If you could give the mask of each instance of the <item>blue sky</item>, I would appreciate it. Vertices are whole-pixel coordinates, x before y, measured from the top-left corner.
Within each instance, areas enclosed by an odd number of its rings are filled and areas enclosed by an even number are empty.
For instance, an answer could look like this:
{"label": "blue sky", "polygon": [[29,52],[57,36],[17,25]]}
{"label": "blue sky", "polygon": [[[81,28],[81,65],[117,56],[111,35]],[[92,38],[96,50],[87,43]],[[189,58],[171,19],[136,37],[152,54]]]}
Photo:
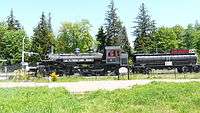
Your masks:
{"label": "blue sky", "polygon": [[[89,20],[92,25],[91,32],[94,37],[97,32],[98,27],[105,23],[104,17],[105,19],[105,13],[107,9],[107,5],[109,4],[110,0],[0,0],[0,19],[5,21],[10,12],[11,8],[13,8],[15,17],[17,18],[24,27],[28,35],[32,35],[32,29],[36,26],[38,22],[42,12],[46,13],[51,12],[52,16],[52,23],[54,31],[57,34],[62,22],[68,21],[73,22],[80,21],[81,19],[85,19]],[[191,23],[195,23],[195,21],[200,19],[200,0],[114,0],[116,8],[118,8],[118,15],[123,22],[127,29],[128,35],[131,42],[134,40],[134,36],[131,35],[131,33],[134,29],[131,27],[134,26],[133,20],[134,21],[138,13],[138,9],[142,2],[144,2],[149,11],[149,13],[156,22],[158,26],[173,26],[177,24],[184,26],[186,26]]]}

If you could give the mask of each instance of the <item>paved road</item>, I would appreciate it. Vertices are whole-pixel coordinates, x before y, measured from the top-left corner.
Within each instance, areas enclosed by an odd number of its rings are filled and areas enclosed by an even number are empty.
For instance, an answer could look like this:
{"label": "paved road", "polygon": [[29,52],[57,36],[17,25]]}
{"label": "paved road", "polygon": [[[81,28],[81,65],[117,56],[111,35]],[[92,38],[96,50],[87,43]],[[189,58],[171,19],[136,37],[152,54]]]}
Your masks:
{"label": "paved road", "polygon": [[6,88],[23,87],[47,87],[51,88],[58,87],[62,87],[66,88],[69,92],[74,93],[83,93],[91,91],[95,91],[100,89],[107,90],[112,90],[124,88],[129,88],[135,85],[143,85],[148,84],[154,81],[167,82],[178,82],[176,83],[185,82],[191,82],[193,81],[200,82],[200,79],[188,80],[170,80],[164,79],[166,80],[128,80],[110,81],[85,81],[77,82],[59,83],[43,83],[25,82],[1,82],[0,84],[0,88]]}

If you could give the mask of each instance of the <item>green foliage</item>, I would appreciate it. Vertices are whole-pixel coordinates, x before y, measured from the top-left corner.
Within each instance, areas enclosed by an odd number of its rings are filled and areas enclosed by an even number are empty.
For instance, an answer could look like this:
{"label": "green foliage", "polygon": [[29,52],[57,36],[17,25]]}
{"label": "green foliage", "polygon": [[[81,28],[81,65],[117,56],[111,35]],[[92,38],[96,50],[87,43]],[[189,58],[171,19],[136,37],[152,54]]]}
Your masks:
{"label": "green foliage", "polygon": [[200,30],[198,31],[197,31],[193,33],[194,41],[194,46],[198,54],[200,55]]}
{"label": "green foliage", "polygon": [[96,40],[98,41],[97,52],[99,52],[103,53],[104,49],[106,45],[106,34],[105,34],[103,26],[101,26],[98,31],[98,34],[95,36],[97,37]]}
{"label": "green foliage", "polygon": [[29,39],[26,34],[24,30],[22,28],[18,20],[16,20],[13,14],[13,10],[11,10],[11,12],[10,17],[9,15],[6,23],[2,22],[0,22],[0,55],[0,59],[4,59],[8,60],[7,64],[13,64],[20,63],[21,61],[22,45],[22,41],[24,37],[25,39],[25,49],[29,51],[30,46],[29,42],[30,43]]}
{"label": "green foliage", "polygon": [[50,54],[51,48],[54,44],[53,45],[54,41],[54,36],[50,28],[48,21],[47,21],[45,16],[43,12],[42,15],[40,19],[40,21],[37,26],[33,31],[34,33],[32,37],[32,42],[31,51],[37,53],[41,54],[40,55],[40,58],[37,56],[33,57],[32,59],[34,62],[39,60],[41,58],[41,59],[45,59],[45,54],[46,56],[49,52]]}
{"label": "green foliage", "polygon": [[195,82],[191,83],[164,83],[154,82],[150,84],[143,86],[135,86],[130,89],[124,89],[112,91],[103,91],[101,90],[94,92],[83,94],[76,94],[76,95],[68,93],[64,88],[52,88],[50,89],[45,87],[39,88],[28,88],[0,89],[0,106],[1,113],[12,113],[10,112],[23,113],[31,112],[40,113],[52,112],[59,113],[107,113],[105,112],[114,113],[166,113],[170,112],[187,113],[198,113],[200,110],[200,99],[199,90],[200,84]]}
{"label": "green foliage", "polygon": [[192,24],[189,24],[185,30],[184,29],[183,36],[183,47],[187,49],[194,49],[194,34],[195,30]]}
{"label": "green foliage", "polygon": [[5,43],[3,41],[4,34],[6,33],[7,29],[7,25],[5,23],[1,22],[0,23],[0,51],[1,49],[0,54],[0,59],[3,59],[4,57],[3,53],[5,52],[1,50],[5,49],[4,48]]}
{"label": "green foliage", "polygon": [[132,27],[136,29],[134,31],[133,33],[135,37],[136,35],[136,38],[134,42],[134,47],[135,51],[139,52],[140,53],[147,53],[151,52],[151,38],[153,38],[153,33],[154,33],[156,29],[155,25],[155,21],[153,20],[151,20],[151,18],[148,13],[148,11],[145,7],[144,3],[143,2],[139,9],[139,13],[137,17],[136,16],[136,21],[133,23],[136,23],[136,26]]}
{"label": "green foliage", "polygon": [[121,35],[121,42],[120,40],[121,44],[120,44],[122,49],[126,52],[128,53],[129,57],[130,57],[132,53],[131,50],[130,42],[129,42],[127,33],[126,29],[125,25],[123,28],[122,26]]}
{"label": "green foliage", "polygon": [[91,26],[89,22],[90,21],[85,20],[81,20],[83,21],[75,23],[67,22],[63,23],[58,36],[57,40],[56,51],[59,53],[69,53],[74,52],[75,48],[80,48],[81,52],[85,52],[89,50],[93,46],[94,42],[94,40],[89,31]]}
{"label": "green foliage", "polygon": [[30,46],[29,42],[30,43],[29,39],[26,34],[25,31],[21,30],[8,30],[8,26],[6,24],[2,23],[0,25],[0,51],[1,49],[0,54],[0,58],[3,59],[12,60],[11,63],[11,64],[20,63],[21,61],[22,45],[22,41],[24,37],[25,39],[25,49],[28,50],[29,50]]}
{"label": "green foliage", "polygon": [[178,43],[178,46],[177,44],[178,48],[184,48],[183,38],[184,28],[182,26],[178,25],[175,26],[171,28],[173,29],[173,30],[176,35],[176,39]]}
{"label": "green foliage", "polygon": [[155,38],[151,41],[153,41],[157,44],[155,45],[157,49],[156,51],[159,52],[168,52],[172,49],[178,48],[178,44],[179,44],[178,42],[176,33],[174,32],[172,28],[163,27],[159,28],[158,28],[155,34]]}
{"label": "green foliage", "polygon": [[106,34],[106,45],[111,46],[115,45],[120,46],[121,42],[120,44],[121,39],[120,35],[122,28],[122,24],[116,12],[118,10],[115,7],[114,2],[115,1],[111,0],[110,5],[109,3],[108,8],[109,8],[106,14],[106,19],[105,17],[106,23],[105,22]]}
{"label": "green foliage", "polygon": [[122,23],[117,14],[117,8],[115,8],[114,2],[115,1],[111,0],[110,5],[109,3],[108,8],[109,8],[106,14],[106,19],[105,17],[106,23],[105,22],[106,37],[105,35],[106,39],[106,45],[109,46],[121,46],[123,50],[129,54],[130,56],[131,52],[131,48],[128,38],[125,26],[122,25]]}
{"label": "green foliage", "polygon": [[7,20],[8,30],[18,30],[22,29],[22,28],[18,20],[16,20],[13,14],[13,9],[11,9],[10,15],[9,15]]}

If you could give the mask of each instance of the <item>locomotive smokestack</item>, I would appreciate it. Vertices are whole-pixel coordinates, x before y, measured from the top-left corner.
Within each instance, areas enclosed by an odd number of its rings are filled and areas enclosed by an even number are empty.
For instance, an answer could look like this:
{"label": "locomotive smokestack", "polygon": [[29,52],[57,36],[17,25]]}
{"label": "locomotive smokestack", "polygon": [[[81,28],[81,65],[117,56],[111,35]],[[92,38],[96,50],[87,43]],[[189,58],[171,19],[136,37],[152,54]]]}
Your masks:
{"label": "locomotive smokestack", "polygon": [[77,48],[75,50],[75,55],[79,55],[80,54],[80,50],[81,49]]}

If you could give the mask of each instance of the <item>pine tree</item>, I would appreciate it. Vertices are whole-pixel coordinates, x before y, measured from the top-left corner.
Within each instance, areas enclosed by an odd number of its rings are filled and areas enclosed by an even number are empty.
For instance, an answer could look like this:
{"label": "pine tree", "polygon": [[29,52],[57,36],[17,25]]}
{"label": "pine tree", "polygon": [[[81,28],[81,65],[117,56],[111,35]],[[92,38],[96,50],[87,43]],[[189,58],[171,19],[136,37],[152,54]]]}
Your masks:
{"label": "pine tree", "polygon": [[53,32],[51,21],[52,19],[51,14],[49,11],[48,18],[48,28],[50,33],[50,37],[53,37],[50,39],[52,39],[51,43],[52,41],[52,45],[49,45],[48,53],[50,53],[54,51],[55,43],[55,36]]}
{"label": "pine tree", "polygon": [[21,25],[18,20],[16,20],[13,13],[13,9],[11,9],[10,15],[8,17],[7,22],[8,26],[8,30],[18,30],[22,29]]}
{"label": "pine tree", "polygon": [[119,40],[120,36],[119,38],[121,23],[118,17],[116,12],[117,10],[114,5],[114,1],[112,0],[111,1],[111,2],[108,6],[109,10],[107,12],[105,20],[106,20],[105,26],[106,28],[106,45],[118,45],[119,47],[120,43]]}
{"label": "pine tree", "polygon": [[[45,16],[43,12],[42,15],[40,19],[40,22],[39,22],[37,27],[35,28],[33,32],[34,32],[33,36],[32,37],[32,44],[31,51],[35,52],[40,54],[41,59],[43,59],[46,57],[44,56],[48,54],[50,49],[51,49],[51,47],[53,44],[53,38],[51,34],[52,33],[49,28],[48,23],[48,21],[47,21]],[[37,60],[39,59],[35,59],[33,60]]]}
{"label": "pine tree", "polygon": [[99,43],[97,48],[97,52],[101,52],[102,53],[103,52],[106,45],[106,34],[105,34],[103,26],[102,25],[99,29],[97,36],[96,34],[97,40]]}
{"label": "pine tree", "polygon": [[126,28],[125,26],[122,27],[121,38],[122,38],[121,41],[121,46],[123,50],[129,54],[130,57],[131,55],[131,48],[128,38]]}
{"label": "pine tree", "polygon": [[51,32],[53,32],[51,22],[52,18],[51,17],[51,13],[49,13],[48,16],[48,27]]}
{"label": "pine tree", "polygon": [[139,9],[139,13],[137,17],[136,16],[136,20],[135,22],[137,25],[132,28],[136,28],[135,29],[133,33],[135,37],[136,35],[136,38],[134,42],[134,47],[135,51],[144,53],[143,52],[147,53],[151,51],[152,48],[150,46],[152,42],[151,41],[152,36],[153,38],[153,33],[154,33],[156,28],[155,25],[155,21],[153,20],[150,19],[152,18],[148,15],[148,11],[145,7],[144,3],[143,2]]}

